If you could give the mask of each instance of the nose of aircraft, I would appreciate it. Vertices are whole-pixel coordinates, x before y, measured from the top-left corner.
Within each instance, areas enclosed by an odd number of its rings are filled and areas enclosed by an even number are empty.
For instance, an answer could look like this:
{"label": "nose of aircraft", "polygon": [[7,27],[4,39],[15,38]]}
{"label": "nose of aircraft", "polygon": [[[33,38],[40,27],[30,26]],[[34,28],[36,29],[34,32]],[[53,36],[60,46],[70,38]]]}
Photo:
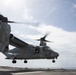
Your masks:
{"label": "nose of aircraft", "polygon": [[59,55],[59,53],[56,53],[56,59]]}
{"label": "nose of aircraft", "polygon": [[59,56],[59,53],[57,53],[57,56]]}

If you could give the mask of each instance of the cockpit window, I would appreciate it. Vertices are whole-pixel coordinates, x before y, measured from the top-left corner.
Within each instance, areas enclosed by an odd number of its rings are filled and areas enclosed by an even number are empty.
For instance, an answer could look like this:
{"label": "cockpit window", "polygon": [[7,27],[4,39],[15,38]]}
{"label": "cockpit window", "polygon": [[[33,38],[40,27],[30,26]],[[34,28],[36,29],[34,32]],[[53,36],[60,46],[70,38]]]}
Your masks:
{"label": "cockpit window", "polygon": [[48,50],[48,46],[44,46],[46,47],[43,47],[43,50]]}
{"label": "cockpit window", "polygon": [[43,50],[47,50],[47,47],[43,47]]}
{"label": "cockpit window", "polygon": [[50,49],[52,48],[48,47],[49,50],[52,50]]}
{"label": "cockpit window", "polygon": [[46,50],[52,50],[50,47],[47,46],[43,47],[44,52]]}

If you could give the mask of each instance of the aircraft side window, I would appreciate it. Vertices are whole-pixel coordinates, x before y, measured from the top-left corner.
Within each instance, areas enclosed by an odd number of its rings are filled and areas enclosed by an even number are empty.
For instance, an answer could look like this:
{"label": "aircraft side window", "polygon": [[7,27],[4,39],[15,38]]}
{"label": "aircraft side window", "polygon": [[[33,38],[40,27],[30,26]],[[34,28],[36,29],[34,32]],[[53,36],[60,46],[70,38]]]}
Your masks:
{"label": "aircraft side window", "polygon": [[40,48],[38,47],[37,48],[36,46],[35,53],[39,53],[40,52]]}

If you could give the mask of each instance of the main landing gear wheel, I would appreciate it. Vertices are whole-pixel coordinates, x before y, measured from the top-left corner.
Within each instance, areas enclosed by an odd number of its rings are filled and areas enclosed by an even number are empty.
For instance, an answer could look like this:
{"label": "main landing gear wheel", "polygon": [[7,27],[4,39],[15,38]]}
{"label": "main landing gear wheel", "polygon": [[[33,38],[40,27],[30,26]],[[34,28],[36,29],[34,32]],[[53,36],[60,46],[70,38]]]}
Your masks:
{"label": "main landing gear wheel", "polygon": [[15,64],[15,63],[18,61],[14,60],[11,62]]}
{"label": "main landing gear wheel", "polygon": [[55,63],[55,60],[52,60],[53,63]]}
{"label": "main landing gear wheel", "polygon": [[27,63],[26,59],[25,61],[24,59],[24,63]]}

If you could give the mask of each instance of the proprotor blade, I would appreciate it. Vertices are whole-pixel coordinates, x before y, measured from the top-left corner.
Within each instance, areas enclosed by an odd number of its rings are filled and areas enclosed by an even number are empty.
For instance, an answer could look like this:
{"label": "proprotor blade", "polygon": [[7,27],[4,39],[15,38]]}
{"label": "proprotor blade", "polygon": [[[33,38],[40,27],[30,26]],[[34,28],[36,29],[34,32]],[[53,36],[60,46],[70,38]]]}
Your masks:
{"label": "proprotor blade", "polygon": [[34,25],[39,25],[41,23],[35,22],[17,22],[8,20],[8,18],[3,16],[4,15],[0,14],[0,22],[11,23],[21,24]]}
{"label": "proprotor blade", "polygon": [[48,35],[50,33],[45,34],[43,37],[42,36],[39,40],[38,38],[37,41],[42,41],[47,42],[51,42],[53,41],[49,41],[45,39]]}

